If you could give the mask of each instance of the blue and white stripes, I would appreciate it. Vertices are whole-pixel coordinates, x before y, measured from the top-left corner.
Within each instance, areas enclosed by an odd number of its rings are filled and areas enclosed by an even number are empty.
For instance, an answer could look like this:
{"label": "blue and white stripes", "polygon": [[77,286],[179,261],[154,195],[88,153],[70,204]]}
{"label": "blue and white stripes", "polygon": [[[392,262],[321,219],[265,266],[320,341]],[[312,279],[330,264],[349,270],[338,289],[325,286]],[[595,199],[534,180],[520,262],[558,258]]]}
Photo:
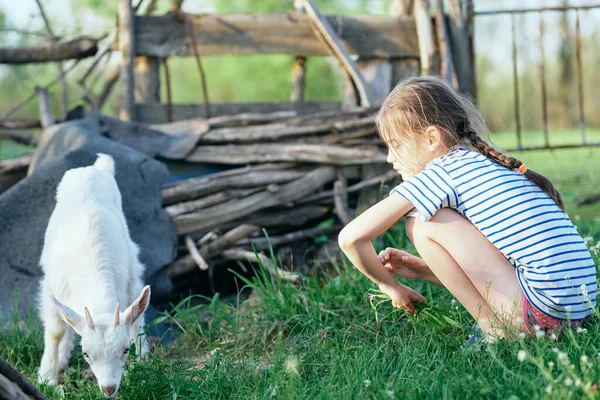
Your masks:
{"label": "blue and white stripes", "polygon": [[510,170],[495,163],[480,153],[458,146],[447,155],[432,161],[423,171],[393,189],[412,203],[422,219],[429,220],[439,208],[449,207],[457,211],[470,220],[507,258],[515,266],[518,279],[525,294],[531,303],[547,315],[563,319],[580,319],[590,314],[596,303],[597,280],[595,267],[588,249],[568,217],[554,202],[551,198],[519,172]]}

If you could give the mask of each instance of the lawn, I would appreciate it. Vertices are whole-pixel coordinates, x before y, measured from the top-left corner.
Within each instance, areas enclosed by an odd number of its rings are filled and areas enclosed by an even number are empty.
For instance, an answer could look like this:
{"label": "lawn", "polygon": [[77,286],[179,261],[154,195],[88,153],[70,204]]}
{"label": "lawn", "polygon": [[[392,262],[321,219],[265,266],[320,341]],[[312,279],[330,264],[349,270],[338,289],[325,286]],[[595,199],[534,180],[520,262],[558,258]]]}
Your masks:
{"label": "lawn", "polygon": [[[600,314],[596,313],[586,328],[567,332],[561,339],[544,338],[508,341],[466,350],[460,348],[471,331],[473,320],[446,290],[420,281],[404,282],[426,296],[429,305],[445,312],[456,324],[435,320],[435,312],[415,318],[393,310],[387,302],[373,309],[377,299],[370,298],[371,282],[346,262],[319,276],[307,277],[298,285],[272,278],[260,269],[252,282],[239,282],[246,287],[239,296],[225,299],[189,298],[159,319],[172,326],[180,337],[171,347],[156,347],[146,362],[130,360],[120,393],[122,399],[247,399],[281,398],[340,399],[574,399],[599,397],[600,372]],[[531,168],[548,175],[562,191],[572,216],[599,266],[600,236],[598,207],[575,208],[575,199],[596,190],[594,171],[600,171],[600,149],[573,149],[569,150],[516,153]],[[42,328],[34,317],[21,322],[16,318],[2,322],[0,333],[0,355],[33,379],[42,353]],[[95,383],[79,378],[85,363],[77,347],[62,387],[40,387],[49,398],[103,399]],[[385,235],[386,244],[415,250],[407,242],[400,222],[394,231]],[[493,141],[507,144],[511,139],[508,134],[494,134]]]}

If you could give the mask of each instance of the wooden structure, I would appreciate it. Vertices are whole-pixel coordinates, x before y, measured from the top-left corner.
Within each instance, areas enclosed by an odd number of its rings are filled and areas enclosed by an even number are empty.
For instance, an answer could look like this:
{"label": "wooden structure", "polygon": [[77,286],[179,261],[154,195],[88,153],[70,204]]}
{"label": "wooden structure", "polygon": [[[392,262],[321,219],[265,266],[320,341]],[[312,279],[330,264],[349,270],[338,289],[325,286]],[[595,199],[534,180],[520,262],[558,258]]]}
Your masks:
{"label": "wooden structure", "polygon": [[[428,0],[397,0],[392,2],[391,16],[323,16],[312,0],[296,0],[295,9],[286,14],[190,15],[178,10],[161,16],[135,15],[130,0],[120,0],[118,36],[114,46],[122,55],[119,116],[123,119],[151,123],[160,123],[186,119],[239,113],[301,110],[305,112],[329,110],[355,106],[377,106],[402,77],[419,74],[443,74],[464,92],[470,92],[472,62],[464,59],[469,58],[467,16],[457,0],[451,1],[452,8],[449,16],[443,13],[442,2],[438,1],[438,15],[430,15]],[[288,103],[276,103],[210,104],[211,115],[206,115],[207,106],[191,104],[167,104],[160,98],[161,86],[159,68],[167,57],[195,56],[199,62],[202,57],[226,54],[287,54],[296,56],[296,62],[291,66],[293,83],[292,100]],[[304,66],[307,57],[329,55],[336,59],[348,78],[346,94],[350,98],[338,103],[303,102]]]}
{"label": "wooden structure", "polygon": [[[180,238],[176,261],[164,270],[172,285],[173,298],[209,283],[214,292],[213,277],[215,266],[224,271],[255,255],[273,273],[278,269],[263,252],[272,251],[283,263],[306,272],[304,259],[329,258],[315,242],[315,237],[334,237],[356,214],[379,199],[400,177],[386,166],[384,145],[375,138],[374,115],[381,102],[401,78],[422,74],[441,74],[463,92],[470,92],[472,80],[469,41],[468,16],[455,0],[450,15],[446,15],[439,0],[436,14],[432,14],[427,0],[393,0],[389,16],[355,16],[323,15],[312,0],[296,0],[289,14],[189,15],[178,9],[160,17],[136,12],[129,0],[120,0],[117,32],[105,49],[98,45],[97,54],[79,82],[93,111],[80,113],[77,118],[96,119],[105,135],[156,158],[175,160],[170,167],[193,169],[195,165],[222,165],[222,171],[171,183],[162,190],[163,204]],[[292,94],[290,102],[236,103],[210,103],[201,59],[216,54],[291,54]],[[335,59],[346,77],[343,100],[336,102],[306,102],[304,96],[306,58],[327,55]],[[195,57],[203,84],[204,104],[172,104],[167,57]],[[85,83],[102,58],[112,51],[121,52],[121,64],[109,73],[101,95],[93,99]],[[12,184],[25,173],[27,158],[0,166],[0,183]],[[118,119],[98,113],[115,82],[120,84]],[[51,126],[57,121],[52,115],[45,86],[35,93],[40,103],[41,127]],[[277,271],[284,279],[297,280],[295,273]],[[166,100],[161,98],[163,84],[166,88]],[[269,239],[261,232],[268,229]]]}

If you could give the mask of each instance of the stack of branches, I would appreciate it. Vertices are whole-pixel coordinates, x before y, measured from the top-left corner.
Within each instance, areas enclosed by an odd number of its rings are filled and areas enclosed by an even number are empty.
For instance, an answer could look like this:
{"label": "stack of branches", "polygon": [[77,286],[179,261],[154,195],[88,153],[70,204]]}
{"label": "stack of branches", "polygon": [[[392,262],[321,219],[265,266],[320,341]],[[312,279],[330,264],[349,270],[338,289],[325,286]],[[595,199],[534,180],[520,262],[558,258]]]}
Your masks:
{"label": "stack of branches", "polygon": [[[262,263],[264,267],[294,282],[298,277],[293,271],[309,274],[321,264],[316,259],[328,264],[338,253],[336,237],[340,230],[360,211],[378,200],[399,177],[387,166],[385,148],[375,131],[373,108],[359,108],[345,111],[319,111],[308,114],[288,111],[265,114],[239,114],[153,125],[123,121],[95,112],[84,112],[79,118],[96,119],[107,137],[164,160],[174,169],[182,168],[187,172],[206,169],[207,164],[218,166],[218,172],[182,180],[167,185],[162,189],[163,206],[173,223],[180,240],[176,260],[165,269],[173,285],[171,292],[173,299],[188,290],[209,283],[203,290],[218,292],[223,288],[215,287],[214,271],[224,272],[233,267],[244,272],[249,261]],[[32,155],[0,162],[0,188],[5,189],[25,176]],[[48,102],[46,96],[40,96],[40,103]],[[287,266],[286,272],[275,265]]]}
{"label": "stack of branches", "polygon": [[[323,250],[323,246],[314,245],[319,239],[334,238],[356,213],[357,208],[365,207],[377,200],[383,192],[383,185],[389,185],[400,177],[386,166],[385,148],[375,132],[374,110],[363,108],[349,111],[331,111],[300,115],[287,112],[209,118],[207,130],[201,134],[194,149],[184,158],[186,162],[220,164],[224,171],[176,182],[163,188],[163,204],[174,224],[181,241],[177,260],[167,268],[167,274],[175,283],[180,276],[188,279],[193,271],[206,270],[225,262],[258,258],[264,267],[273,271],[277,268],[271,260],[273,255],[288,267],[307,273],[312,272],[317,249]],[[299,276],[288,272],[278,271],[284,279],[296,280]]]}

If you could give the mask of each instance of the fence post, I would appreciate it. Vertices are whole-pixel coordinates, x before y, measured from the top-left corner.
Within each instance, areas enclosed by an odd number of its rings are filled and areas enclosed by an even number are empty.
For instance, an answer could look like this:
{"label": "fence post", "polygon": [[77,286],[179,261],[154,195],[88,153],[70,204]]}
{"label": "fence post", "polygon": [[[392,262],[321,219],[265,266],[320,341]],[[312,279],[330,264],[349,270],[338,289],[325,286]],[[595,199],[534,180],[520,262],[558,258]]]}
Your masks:
{"label": "fence post", "polygon": [[[304,100],[305,84],[305,79],[306,57],[301,56],[297,56],[292,64],[291,73],[291,102],[301,105]],[[294,0],[294,9],[298,15],[305,13],[301,0]]]}
{"label": "fence post", "polygon": [[160,59],[156,57],[144,56],[135,57],[134,66],[134,85],[135,89],[134,94],[134,99],[135,103],[143,103],[147,104],[156,103],[160,103],[161,99],[160,88]]}
{"label": "fence post", "polygon": [[119,77],[120,82],[119,105],[118,117],[123,120],[134,120],[134,59],[135,55],[134,40],[134,15],[131,0],[119,0],[118,15],[118,47],[122,57],[121,65],[121,69]]}

